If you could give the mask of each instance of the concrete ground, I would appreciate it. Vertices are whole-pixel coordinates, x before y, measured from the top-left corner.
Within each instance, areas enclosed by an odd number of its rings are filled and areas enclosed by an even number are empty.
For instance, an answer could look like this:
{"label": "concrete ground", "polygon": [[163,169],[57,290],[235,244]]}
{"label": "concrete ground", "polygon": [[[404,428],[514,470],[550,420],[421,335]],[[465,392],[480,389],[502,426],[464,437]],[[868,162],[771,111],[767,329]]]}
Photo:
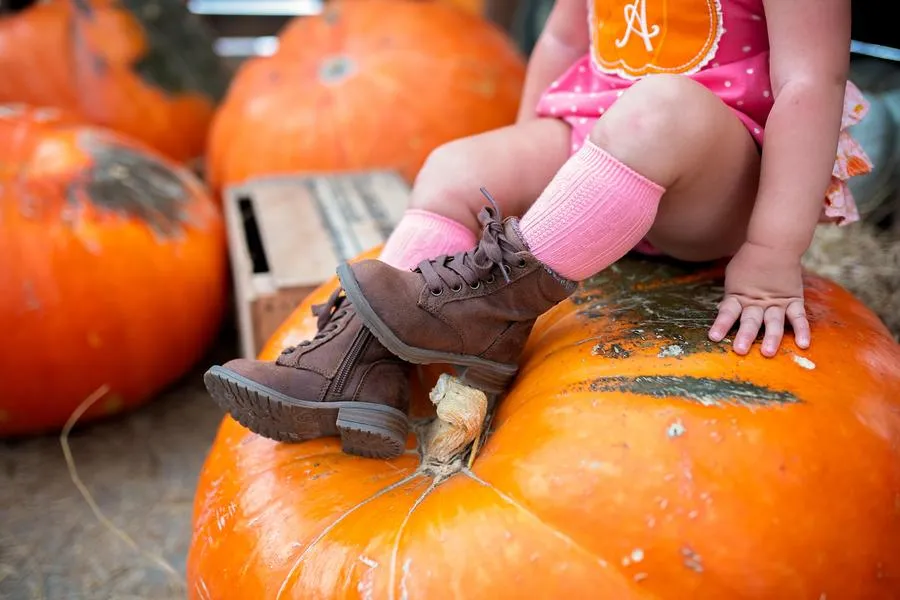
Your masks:
{"label": "concrete ground", "polygon": [[[69,441],[78,474],[106,517],[135,541],[140,551],[134,549],[99,521],[71,479],[57,435],[15,442],[0,441],[0,599],[97,600],[166,600],[186,597],[183,583],[186,554],[190,539],[190,519],[196,479],[222,415],[206,395],[201,378],[206,366],[236,353],[234,334],[228,331],[216,345],[216,350],[182,381],[153,402],[126,417],[73,432]],[[161,556],[175,571],[174,576],[156,564],[152,555]]]}

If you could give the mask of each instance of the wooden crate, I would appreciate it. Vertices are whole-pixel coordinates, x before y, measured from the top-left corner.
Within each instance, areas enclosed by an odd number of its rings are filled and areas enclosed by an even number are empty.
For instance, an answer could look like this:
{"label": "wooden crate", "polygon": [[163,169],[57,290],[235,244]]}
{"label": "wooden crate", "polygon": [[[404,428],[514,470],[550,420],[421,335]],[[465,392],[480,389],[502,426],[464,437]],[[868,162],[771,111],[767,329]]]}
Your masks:
{"label": "wooden crate", "polygon": [[223,196],[237,306],[242,356],[255,357],[272,333],[309,293],[334,275],[338,264],[384,242],[408,205],[409,187],[399,175],[389,170],[321,175],[285,175],[260,178],[226,189]]}

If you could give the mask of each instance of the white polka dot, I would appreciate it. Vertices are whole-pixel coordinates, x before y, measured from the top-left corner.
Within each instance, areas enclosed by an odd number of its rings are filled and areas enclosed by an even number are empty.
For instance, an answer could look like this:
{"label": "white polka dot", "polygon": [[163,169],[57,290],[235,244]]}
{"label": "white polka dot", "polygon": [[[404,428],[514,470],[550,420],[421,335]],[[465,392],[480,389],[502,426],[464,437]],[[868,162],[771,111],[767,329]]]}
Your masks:
{"label": "white polka dot", "polygon": [[730,81],[726,81],[725,80],[724,85],[726,88],[730,88],[732,86],[732,82]]}
{"label": "white polka dot", "polygon": [[572,146],[572,150],[575,151],[579,150],[578,149],[578,145],[577,144],[573,144]]}
{"label": "white polka dot", "polygon": [[752,49],[751,46],[747,45],[746,45],[742,47],[742,51],[745,53],[749,53]]}
{"label": "white polka dot", "polygon": [[600,107],[598,110],[599,114],[604,114],[605,110],[605,108],[604,107]]}
{"label": "white polka dot", "polygon": [[551,87],[553,88],[557,88],[559,86],[559,82],[557,81],[555,81],[551,83]]}
{"label": "white polka dot", "polygon": [[575,86],[574,90],[576,93],[580,93],[582,91],[582,87],[579,85],[577,86]]}
{"label": "white polka dot", "polygon": [[736,104],[738,105],[736,106],[742,106],[744,105],[744,101],[742,100],[738,100]]}
{"label": "white polka dot", "polygon": [[771,94],[769,90],[765,90],[763,91],[763,95],[765,98],[769,98]]}
{"label": "white polka dot", "polygon": [[759,128],[754,128],[754,134],[760,134],[761,132]]}
{"label": "white polka dot", "polygon": [[716,68],[720,67],[720,63],[716,62],[714,62],[712,66],[715,68]]}
{"label": "white polka dot", "polygon": [[584,66],[580,66],[578,70],[580,73],[584,73],[586,70],[586,68]]}
{"label": "white polka dot", "polygon": [[752,14],[751,17],[752,20],[757,21],[761,21],[762,19],[762,17],[760,15]]}
{"label": "white polka dot", "polygon": [[622,96],[624,92],[621,90],[620,90],[616,92],[616,96],[619,97],[621,97]]}
{"label": "white polka dot", "polygon": [[577,112],[577,106],[573,105],[570,108],[571,112],[573,113]]}
{"label": "white polka dot", "polygon": [[579,119],[580,124],[586,124],[587,122],[587,118],[583,117]]}
{"label": "white polka dot", "polygon": [[557,114],[557,108],[556,106],[552,106],[550,110],[551,114]]}

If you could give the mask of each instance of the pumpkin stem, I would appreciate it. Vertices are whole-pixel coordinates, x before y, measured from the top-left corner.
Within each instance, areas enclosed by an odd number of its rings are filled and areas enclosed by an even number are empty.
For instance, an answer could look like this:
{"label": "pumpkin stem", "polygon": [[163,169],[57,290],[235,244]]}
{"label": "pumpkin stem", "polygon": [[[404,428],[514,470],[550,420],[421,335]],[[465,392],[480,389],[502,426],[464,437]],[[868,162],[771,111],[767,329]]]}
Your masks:
{"label": "pumpkin stem", "polygon": [[424,463],[448,464],[461,456],[472,443],[472,449],[469,460],[470,466],[478,449],[487,414],[488,402],[487,396],[481,391],[462,384],[459,379],[444,373],[439,378],[429,397],[436,408],[437,417],[430,425],[424,436],[423,455]]}

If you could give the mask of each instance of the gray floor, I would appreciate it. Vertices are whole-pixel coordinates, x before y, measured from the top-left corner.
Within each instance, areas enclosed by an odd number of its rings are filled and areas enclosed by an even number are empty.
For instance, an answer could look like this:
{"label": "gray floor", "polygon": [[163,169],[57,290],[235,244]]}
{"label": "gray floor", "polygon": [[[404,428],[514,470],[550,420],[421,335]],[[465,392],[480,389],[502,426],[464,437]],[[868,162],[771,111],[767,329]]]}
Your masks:
{"label": "gray floor", "polygon": [[69,441],[79,475],[109,520],[128,534],[145,553],[162,556],[178,573],[176,579],[102,525],[73,484],[57,436],[13,442],[0,442],[0,598],[13,600],[40,599],[143,599],[163,600],[186,597],[183,586],[185,556],[190,538],[190,518],[196,478],[222,415],[206,396],[201,377],[205,365],[234,353],[233,335],[226,333],[213,356],[208,357],[183,381],[150,404],[127,417],[74,432]]}

